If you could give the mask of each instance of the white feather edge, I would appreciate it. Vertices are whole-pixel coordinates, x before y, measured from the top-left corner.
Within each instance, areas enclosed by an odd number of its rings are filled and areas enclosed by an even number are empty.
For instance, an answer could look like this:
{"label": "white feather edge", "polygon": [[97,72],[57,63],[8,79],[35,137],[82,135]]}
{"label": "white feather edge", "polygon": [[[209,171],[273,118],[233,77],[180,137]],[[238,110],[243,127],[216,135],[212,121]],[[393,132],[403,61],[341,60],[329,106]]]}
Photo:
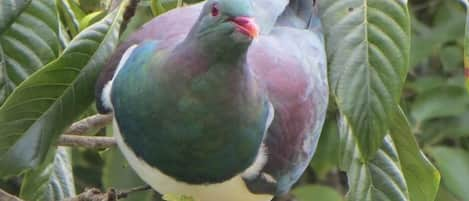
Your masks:
{"label": "white feather edge", "polygon": [[[268,159],[268,152],[267,148],[264,143],[262,143],[259,150],[255,160],[253,164],[242,173],[242,177],[248,179],[252,179],[258,176],[259,175],[266,164]],[[267,134],[268,129],[270,126],[274,118],[275,112],[273,106],[269,100],[269,108],[268,115],[264,132],[264,137],[263,141],[264,141]],[[273,180],[273,177],[264,173],[264,175]]]}
{"label": "white feather edge", "polygon": [[[116,140],[121,151],[131,166],[140,177],[144,181],[161,194],[171,194],[191,196],[197,201],[271,201],[274,195],[262,194],[254,194],[249,191],[241,175],[236,176],[228,180],[221,183],[211,184],[193,185],[178,181],[175,179],[163,173],[159,170],[149,165],[144,161],[136,156],[131,150],[124,142],[120,133],[120,131],[115,119],[114,120],[113,127]],[[188,167],[188,171],[190,171],[190,167]]]}
{"label": "white feather edge", "polygon": [[127,49],[124,53],[114,73],[113,77],[110,81],[105,84],[101,95],[101,99],[104,107],[105,107],[112,110],[113,108],[111,101],[111,96],[112,84],[117,75],[124,65],[132,53],[138,45],[133,45]]}

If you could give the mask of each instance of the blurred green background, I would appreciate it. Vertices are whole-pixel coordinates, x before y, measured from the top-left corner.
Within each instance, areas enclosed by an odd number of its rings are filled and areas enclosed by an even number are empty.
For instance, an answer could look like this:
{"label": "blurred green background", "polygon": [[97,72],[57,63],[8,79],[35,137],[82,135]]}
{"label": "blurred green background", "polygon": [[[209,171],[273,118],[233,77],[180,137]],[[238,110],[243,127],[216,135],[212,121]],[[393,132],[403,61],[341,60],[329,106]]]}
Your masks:
{"label": "blurred green background", "polygon": [[[463,42],[465,19],[465,8],[456,0],[409,0],[410,11],[412,18],[412,34],[411,67],[403,94],[401,103],[412,124],[414,133],[425,153],[439,169],[442,176],[442,181],[437,201],[469,201],[469,95],[464,87],[463,64]],[[329,117],[323,131],[317,152],[311,165],[293,191],[298,201],[341,201],[347,191],[347,182],[345,174],[337,170],[338,151],[338,136],[335,119],[335,111],[331,108]],[[103,150],[98,151],[81,149],[71,149],[76,188],[77,192],[81,192],[87,187],[126,189],[143,184],[134,174],[117,149]],[[176,1],[163,1],[163,4],[149,6],[150,1],[143,0],[138,8],[137,15],[129,25],[124,37],[130,33],[154,15],[180,4]],[[78,0],[83,16],[89,16],[79,27],[84,27],[102,17],[102,10],[119,1],[105,3],[97,0]],[[0,187],[10,192],[18,192],[21,179],[16,178],[0,182]],[[146,192],[132,194],[126,201],[132,201],[159,200],[155,194]],[[72,36],[79,30],[68,30]],[[106,135],[106,130],[102,130],[98,135]],[[62,16],[65,21],[68,17]]]}

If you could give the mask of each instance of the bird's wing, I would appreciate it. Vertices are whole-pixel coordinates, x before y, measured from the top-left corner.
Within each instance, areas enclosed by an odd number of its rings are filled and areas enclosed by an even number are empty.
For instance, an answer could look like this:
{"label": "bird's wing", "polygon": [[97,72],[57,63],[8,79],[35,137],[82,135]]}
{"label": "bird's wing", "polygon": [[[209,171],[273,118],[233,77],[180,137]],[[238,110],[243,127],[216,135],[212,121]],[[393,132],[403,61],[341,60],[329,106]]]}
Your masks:
{"label": "bird's wing", "polygon": [[266,164],[260,175],[261,179],[267,175],[272,177],[264,182],[256,181],[253,188],[262,189],[262,185],[276,185],[275,194],[282,194],[288,191],[299,178],[308,165],[315,151],[325,117],[328,103],[327,65],[323,36],[320,30],[319,18],[313,14],[302,19],[300,13],[294,14],[295,5],[291,5],[289,13],[281,16],[292,16],[282,19],[286,20],[278,24],[268,36],[262,37],[252,45],[248,55],[248,62],[258,77],[265,85],[275,110],[275,117],[268,131],[265,142],[268,159]]}

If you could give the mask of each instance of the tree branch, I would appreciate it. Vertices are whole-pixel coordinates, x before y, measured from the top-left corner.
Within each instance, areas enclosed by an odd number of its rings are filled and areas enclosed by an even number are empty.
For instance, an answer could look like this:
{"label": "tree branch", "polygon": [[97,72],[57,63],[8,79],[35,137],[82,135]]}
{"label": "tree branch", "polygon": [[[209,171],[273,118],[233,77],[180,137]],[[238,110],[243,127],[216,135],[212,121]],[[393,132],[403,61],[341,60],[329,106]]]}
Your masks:
{"label": "tree branch", "polygon": [[115,138],[111,137],[105,137],[85,136],[84,136],[62,135],[58,141],[58,145],[61,146],[80,147],[90,149],[101,149],[113,147],[117,144]]}
{"label": "tree branch", "polygon": [[91,116],[79,121],[72,124],[69,129],[66,130],[63,135],[86,135],[90,134],[95,133],[100,129],[106,126],[111,123],[113,119],[113,114],[105,115],[98,114],[98,115]]}
{"label": "tree branch", "polygon": [[19,198],[6,192],[1,189],[0,190],[0,200],[3,201],[24,201]]}
{"label": "tree branch", "polygon": [[137,187],[124,191],[119,192],[117,195],[117,197],[118,199],[127,198],[129,194],[137,192],[152,190],[152,189],[149,185],[145,185],[143,186]]}
{"label": "tree branch", "polygon": [[129,194],[137,192],[152,190],[150,186],[147,185],[145,186],[138,187],[123,191],[118,191],[114,189],[110,189],[106,192],[102,192],[98,189],[94,188],[88,189],[84,192],[74,197],[65,199],[61,201],[116,201],[120,199],[126,198]]}

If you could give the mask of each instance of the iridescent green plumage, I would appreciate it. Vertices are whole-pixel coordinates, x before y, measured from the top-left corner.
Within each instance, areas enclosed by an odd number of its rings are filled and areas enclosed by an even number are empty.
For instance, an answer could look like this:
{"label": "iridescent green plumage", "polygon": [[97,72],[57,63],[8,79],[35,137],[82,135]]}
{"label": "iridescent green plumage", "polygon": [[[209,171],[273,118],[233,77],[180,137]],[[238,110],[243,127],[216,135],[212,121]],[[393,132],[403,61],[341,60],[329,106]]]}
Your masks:
{"label": "iridescent green plumage", "polygon": [[220,8],[226,12],[226,16],[213,20],[211,16],[207,20],[203,14],[199,23],[185,41],[173,48],[162,48],[158,41],[147,41],[137,46],[126,61],[113,82],[111,99],[116,119],[125,142],[139,157],[168,175],[187,183],[214,183],[226,180],[242,172],[252,164],[257,155],[266,129],[269,112],[269,105],[266,94],[261,91],[246,63],[247,48],[251,39],[241,35],[230,38],[231,35],[238,35],[231,23],[226,23],[227,18],[244,13],[249,14],[248,9],[230,11],[229,4],[219,4]]}

